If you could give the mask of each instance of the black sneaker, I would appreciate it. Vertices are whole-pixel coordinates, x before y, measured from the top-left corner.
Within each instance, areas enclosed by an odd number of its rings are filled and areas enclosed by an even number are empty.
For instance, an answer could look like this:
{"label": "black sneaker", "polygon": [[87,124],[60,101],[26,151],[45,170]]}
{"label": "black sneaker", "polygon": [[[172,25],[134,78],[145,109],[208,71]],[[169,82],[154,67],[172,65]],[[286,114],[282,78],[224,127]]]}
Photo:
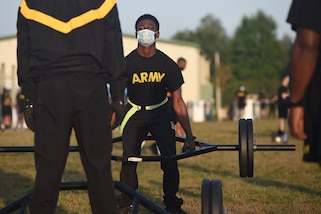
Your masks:
{"label": "black sneaker", "polygon": [[178,208],[174,209],[166,207],[165,209],[167,209],[165,210],[172,214],[187,214],[187,212],[186,212],[180,208],[176,209]]}
{"label": "black sneaker", "polygon": [[166,197],[164,196],[163,204],[164,203],[166,207],[165,209],[170,213],[177,214],[186,214],[186,212],[181,209],[181,207],[183,204],[183,199],[178,197],[175,194],[174,196]]}
{"label": "black sneaker", "polygon": [[119,208],[119,214],[132,214],[132,205],[130,205],[125,207]]}
{"label": "black sneaker", "polygon": [[168,196],[170,197],[163,196],[163,200],[164,198],[163,203],[164,203],[166,207],[174,208],[178,208],[176,209],[180,208],[183,203],[183,199],[178,197],[175,195],[173,196]]}

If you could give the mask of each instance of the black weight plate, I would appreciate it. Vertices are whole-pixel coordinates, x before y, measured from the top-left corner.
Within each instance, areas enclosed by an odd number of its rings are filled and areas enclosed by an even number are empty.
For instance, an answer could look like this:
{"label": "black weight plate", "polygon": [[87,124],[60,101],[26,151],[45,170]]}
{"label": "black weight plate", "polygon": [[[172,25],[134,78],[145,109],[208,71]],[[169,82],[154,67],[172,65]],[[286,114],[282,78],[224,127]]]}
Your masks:
{"label": "black weight plate", "polygon": [[210,180],[208,179],[203,179],[202,183],[201,196],[201,204],[202,214],[210,214],[210,206],[211,208],[210,199]]}
{"label": "black weight plate", "polygon": [[246,119],[240,119],[239,122],[239,133],[238,131],[239,136],[238,141],[239,139],[239,171],[240,177],[247,177],[248,171],[248,158],[247,151],[248,153],[247,144],[247,128]]}
{"label": "black weight plate", "polygon": [[221,181],[217,179],[215,179],[211,181],[210,199],[211,199],[211,214],[224,214],[223,203],[222,185]]}
{"label": "black weight plate", "polygon": [[247,146],[248,152],[247,150],[248,165],[247,176],[249,177],[253,177],[254,171],[254,149],[253,134],[254,136],[253,127],[253,123],[252,119],[247,119]]}

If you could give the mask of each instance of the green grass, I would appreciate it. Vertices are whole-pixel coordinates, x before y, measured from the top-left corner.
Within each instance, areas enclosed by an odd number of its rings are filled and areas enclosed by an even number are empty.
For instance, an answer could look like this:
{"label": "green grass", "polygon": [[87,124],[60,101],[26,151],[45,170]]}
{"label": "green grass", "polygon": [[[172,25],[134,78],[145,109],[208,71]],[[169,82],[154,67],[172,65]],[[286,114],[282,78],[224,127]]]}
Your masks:
{"label": "green grass", "polygon": [[[230,213],[287,213],[291,214],[312,213],[321,213],[321,168],[316,164],[302,162],[302,142],[290,138],[290,143],[296,145],[296,151],[258,151],[254,153],[254,178],[239,178],[238,159],[238,153],[234,151],[217,151],[206,154],[185,159],[179,161],[179,168],[181,176],[180,189],[178,195],[184,199],[183,209],[192,214],[201,213],[201,184],[203,179],[220,179],[223,185],[223,199],[224,207]],[[35,174],[33,153],[0,153],[0,208],[31,191]],[[231,121],[211,121],[202,123],[193,123],[192,125],[196,139],[213,144],[238,144],[238,123]],[[139,163],[138,169],[139,179],[139,192],[162,207],[162,172],[158,163],[152,162]],[[90,213],[88,198],[86,191],[61,191],[56,213]],[[33,145],[33,135],[29,130],[23,131],[0,132],[0,146]],[[272,144],[270,137],[271,132],[277,129],[278,120],[256,120],[253,122],[257,144]],[[80,162],[78,153],[72,152],[69,156],[64,176],[62,181],[85,181],[85,176]],[[120,162],[112,162],[114,180],[119,180]],[[121,143],[115,143],[113,150],[113,154],[121,155]],[[143,149],[143,155],[151,155],[147,144]],[[76,145],[74,137],[72,137],[72,145]],[[115,131],[113,136],[118,136],[119,132]],[[179,151],[179,144],[176,145]],[[140,213],[147,213],[145,210]]]}

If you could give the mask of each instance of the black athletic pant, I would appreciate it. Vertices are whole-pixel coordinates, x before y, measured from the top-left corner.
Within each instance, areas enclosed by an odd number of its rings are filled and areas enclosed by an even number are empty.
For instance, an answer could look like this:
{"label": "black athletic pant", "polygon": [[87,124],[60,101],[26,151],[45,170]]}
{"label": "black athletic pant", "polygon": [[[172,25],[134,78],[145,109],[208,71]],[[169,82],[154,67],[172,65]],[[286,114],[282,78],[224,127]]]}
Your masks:
{"label": "black athletic pant", "polygon": [[[140,156],[141,144],[149,132],[155,137],[162,156],[171,156],[176,154],[176,142],[174,125],[170,120],[170,116],[168,113],[168,106],[163,106],[151,111],[141,110],[135,113],[128,121],[123,132],[123,148],[124,156],[129,157],[135,157]],[[169,198],[174,197],[178,190],[179,182],[179,174],[177,160],[173,160],[169,161],[161,161],[161,168],[163,171],[163,186],[164,198]],[[119,180],[135,190],[138,188],[138,181],[136,169],[137,167],[137,163],[131,162],[123,162]],[[120,207],[126,206],[132,203],[132,200],[123,194],[119,202]]]}
{"label": "black athletic pant", "polygon": [[304,130],[308,137],[308,138],[304,140],[304,149],[303,160],[309,162],[321,162],[321,119],[320,121],[321,115],[321,96],[320,92],[321,88],[321,70],[319,67],[319,70],[315,71],[310,83],[307,89],[305,96],[305,105],[304,107],[305,111],[304,120]]}
{"label": "black athletic pant", "polygon": [[[40,82],[38,89],[38,96],[36,108],[35,154],[36,176],[35,185],[29,205],[32,214],[47,214],[54,213],[59,193],[59,188],[69,150],[69,144],[72,128],[74,128],[79,146],[79,151],[82,163],[85,170],[88,182],[88,191],[92,212],[97,214],[108,213],[113,214],[117,213],[116,201],[111,173],[111,147],[112,149],[111,132],[108,116],[108,112],[109,108],[106,85],[102,78],[88,76],[84,77],[75,77],[66,75],[48,79]],[[81,212],[79,209],[74,212]]]}

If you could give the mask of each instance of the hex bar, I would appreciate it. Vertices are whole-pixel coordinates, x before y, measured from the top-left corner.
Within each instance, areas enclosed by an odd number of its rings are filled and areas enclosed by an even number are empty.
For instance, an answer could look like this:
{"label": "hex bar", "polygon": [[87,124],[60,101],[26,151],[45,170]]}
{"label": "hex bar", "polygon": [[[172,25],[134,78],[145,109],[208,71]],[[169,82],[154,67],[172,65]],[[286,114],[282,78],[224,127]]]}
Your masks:
{"label": "hex bar", "polygon": [[[206,153],[213,151],[238,151],[239,149],[239,145],[228,144],[224,145],[213,145],[206,143],[198,141],[195,141],[196,145],[202,147],[198,150],[196,150],[189,153],[185,153],[177,154],[178,158],[179,159],[180,159]],[[296,148],[295,145],[289,144],[279,144],[281,145],[275,144],[277,145],[271,144],[255,144],[254,146],[254,150],[257,151],[295,151]],[[32,146],[1,146],[0,149],[0,153],[3,152],[34,152],[34,147]],[[70,146],[69,149],[70,152],[74,152],[78,151],[78,146]],[[208,148],[206,149],[202,148],[204,147]],[[197,154],[192,154],[195,153]]]}
{"label": "hex bar", "polygon": [[[34,146],[1,146],[0,149],[0,153],[3,152],[34,152]],[[69,149],[70,152],[74,152],[78,151],[78,146],[70,146]]]}
{"label": "hex bar", "polygon": [[[187,153],[180,153],[169,157],[153,156],[146,156],[138,157],[143,161],[148,162],[165,160],[174,159],[178,160],[207,153],[214,151],[239,151],[239,145],[228,145],[230,144],[222,145],[213,145],[208,143],[195,140],[195,144],[200,147],[200,149]],[[291,144],[283,145],[264,145],[260,144],[258,145],[254,145],[253,151],[291,151],[295,150],[295,145],[289,145]],[[3,152],[34,152],[34,146],[7,146],[9,147],[2,146],[0,149],[0,153]],[[112,160],[119,161],[127,161],[128,159],[127,157],[121,156],[112,155]],[[69,149],[70,152],[74,152],[78,151],[78,146],[70,146]],[[122,141],[122,136],[119,136],[112,139],[113,143]],[[180,137],[176,137],[177,142],[184,142],[185,139]],[[149,140],[155,140],[155,137],[151,136],[148,136],[144,139]]]}
{"label": "hex bar", "polygon": [[26,213],[27,206],[26,206],[31,195],[31,193],[29,193],[19,199],[13,202],[6,206],[7,207],[0,208],[0,213],[3,214],[11,213],[12,212],[19,209],[20,207],[20,212],[18,213]]}
{"label": "hex bar", "polygon": [[[174,160],[174,159],[178,160],[186,158],[203,154],[208,153],[213,151],[217,151],[217,146],[210,146],[206,148],[201,148],[201,149],[186,153],[181,153],[174,155],[166,157],[158,156],[141,156],[137,158],[141,158],[141,161],[136,161],[139,162],[153,162],[165,160]],[[112,160],[119,161],[128,161],[129,158],[128,157],[112,155]]]}
{"label": "hex bar", "polygon": [[[140,194],[130,188],[124,184],[118,181],[114,181],[115,190],[116,189],[117,189],[123,193],[124,193],[134,198],[134,207],[137,209],[133,210],[133,213],[138,213],[138,205],[140,204],[147,209],[153,213],[160,214],[165,214],[169,213],[163,209]],[[10,213],[20,208],[20,213],[26,213],[27,204],[30,198],[31,194],[32,193],[28,193],[28,194],[13,202],[6,206],[7,207],[0,208],[0,213]],[[60,184],[60,190],[87,190],[88,188],[87,182],[65,182]]]}
{"label": "hex bar", "polygon": [[[115,188],[128,195],[134,198],[134,201],[138,202],[146,208],[148,208],[151,213],[162,214],[167,214],[169,213],[162,208],[158,206],[146,198],[142,195],[138,193],[134,190],[119,181],[114,181],[115,187]],[[137,204],[135,204],[132,206],[137,206]],[[132,213],[136,214],[135,212]]]}

